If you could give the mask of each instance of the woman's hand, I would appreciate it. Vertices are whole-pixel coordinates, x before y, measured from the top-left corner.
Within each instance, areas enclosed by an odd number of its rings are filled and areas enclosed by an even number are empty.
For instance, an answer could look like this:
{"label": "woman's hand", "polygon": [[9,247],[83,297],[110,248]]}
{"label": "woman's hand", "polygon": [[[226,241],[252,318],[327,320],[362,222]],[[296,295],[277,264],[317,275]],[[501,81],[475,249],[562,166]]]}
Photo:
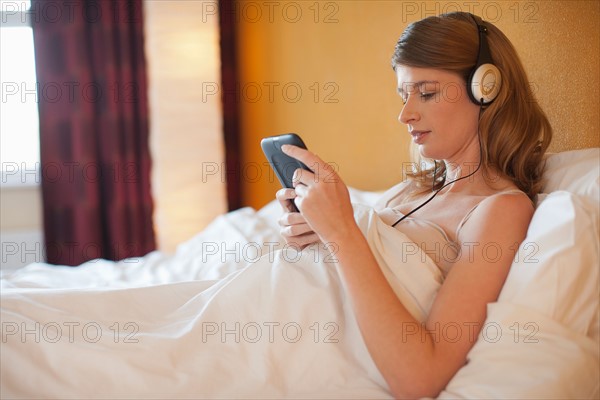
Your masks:
{"label": "woman's hand", "polygon": [[353,210],[350,200],[348,189],[332,166],[325,162],[316,155],[307,150],[291,145],[283,145],[282,150],[288,155],[306,164],[312,170],[297,169],[294,174],[294,180],[295,194],[294,201],[308,225],[318,236],[324,242],[335,242],[348,234],[352,234],[352,229],[357,228],[354,218]]}
{"label": "woman's hand", "polygon": [[319,237],[308,224],[302,214],[294,210],[291,205],[296,195],[294,189],[283,188],[276,193],[276,197],[285,212],[279,220],[279,224],[281,227],[280,232],[287,244],[295,246],[301,249],[311,244],[319,241]]}

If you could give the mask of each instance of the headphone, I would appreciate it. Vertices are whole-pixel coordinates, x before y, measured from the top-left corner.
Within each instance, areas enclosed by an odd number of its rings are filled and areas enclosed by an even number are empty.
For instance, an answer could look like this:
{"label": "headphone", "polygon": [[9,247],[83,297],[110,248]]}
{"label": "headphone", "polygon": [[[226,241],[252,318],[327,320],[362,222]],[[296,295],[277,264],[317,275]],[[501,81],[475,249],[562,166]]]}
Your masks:
{"label": "headphone", "polygon": [[499,70],[493,63],[486,37],[487,29],[482,20],[474,15],[469,13],[477,27],[479,36],[479,46],[477,60],[475,65],[471,72],[467,81],[467,92],[472,102],[480,106],[484,106],[490,104],[497,96],[499,92],[501,84],[501,75]]}

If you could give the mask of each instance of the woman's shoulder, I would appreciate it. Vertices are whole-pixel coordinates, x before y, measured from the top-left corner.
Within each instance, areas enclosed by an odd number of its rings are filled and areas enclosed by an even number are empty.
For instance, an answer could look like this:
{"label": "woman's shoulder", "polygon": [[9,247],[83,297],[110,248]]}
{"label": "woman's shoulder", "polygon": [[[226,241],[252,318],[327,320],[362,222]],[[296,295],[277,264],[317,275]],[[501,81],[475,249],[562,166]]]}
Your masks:
{"label": "woman's shoulder", "polygon": [[457,237],[462,232],[489,230],[501,231],[509,225],[516,226],[526,230],[533,215],[534,209],[533,203],[526,193],[516,188],[510,188],[501,190],[486,197],[471,210],[467,213],[459,225],[457,231]]}
{"label": "woman's shoulder", "polygon": [[515,207],[529,209],[534,209],[534,203],[525,192],[514,186],[510,186],[499,190],[483,199],[481,203],[483,206],[492,207],[497,207],[501,206],[508,207]]}
{"label": "woman's shoulder", "polygon": [[483,198],[483,199],[479,204],[483,206],[488,205],[492,205],[499,202],[501,203],[514,204],[514,205],[523,204],[533,206],[534,203],[532,201],[526,193],[515,186],[510,185],[494,191]]}

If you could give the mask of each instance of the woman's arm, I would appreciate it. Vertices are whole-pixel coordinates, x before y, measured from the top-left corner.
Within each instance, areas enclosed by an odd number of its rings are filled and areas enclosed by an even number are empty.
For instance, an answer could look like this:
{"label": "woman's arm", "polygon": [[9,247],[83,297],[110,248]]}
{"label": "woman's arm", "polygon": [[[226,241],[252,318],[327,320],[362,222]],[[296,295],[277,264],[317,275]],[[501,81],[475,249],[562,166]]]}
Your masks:
{"label": "woman's arm", "polygon": [[396,398],[436,397],[466,360],[466,355],[473,345],[485,320],[487,304],[497,299],[513,259],[518,243],[523,240],[533,211],[530,202],[525,196],[513,195],[496,196],[481,204],[461,231],[461,256],[453,265],[435,300],[427,320],[423,325],[413,318],[396,296],[380,269],[365,239],[354,221],[346,187],[332,170],[314,154],[298,148],[289,148],[287,153],[309,165],[319,164],[315,174],[301,170],[297,170],[296,203],[310,226],[325,243],[334,242],[340,247],[336,254],[342,275],[352,299],[352,305],[365,342],[374,361]]}

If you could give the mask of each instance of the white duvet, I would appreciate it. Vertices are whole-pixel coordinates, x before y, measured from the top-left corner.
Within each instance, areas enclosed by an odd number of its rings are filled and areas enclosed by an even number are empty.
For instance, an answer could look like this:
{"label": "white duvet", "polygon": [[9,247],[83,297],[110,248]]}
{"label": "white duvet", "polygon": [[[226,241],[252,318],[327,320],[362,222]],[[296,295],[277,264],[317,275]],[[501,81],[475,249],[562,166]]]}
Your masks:
{"label": "white duvet", "polygon": [[[3,276],[1,304],[2,338],[0,357],[1,398],[390,398],[389,390],[366,350],[335,264],[335,246],[314,245],[299,253],[283,245],[271,218],[247,208],[218,217],[205,231],[181,246],[173,257],[158,253],[117,263],[92,261],[76,269],[33,265]],[[577,243],[583,241],[586,254],[591,246],[598,261],[597,219],[569,193],[553,193],[541,204],[498,302],[488,307],[488,319],[466,366],[461,369],[439,398],[598,398],[598,267],[591,267]],[[384,224],[369,207],[356,205],[356,218],[394,291],[417,319],[424,320],[442,280],[439,270],[423,253],[402,252],[408,237]],[[565,211],[564,218],[545,219],[556,207]]]}
{"label": "white duvet", "polygon": [[[75,270],[60,269],[50,276],[45,266],[32,266],[3,280],[2,297],[2,347],[1,360],[2,398],[23,397],[79,398],[84,397],[140,398],[341,397],[346,398],[389,397],[387,387],[365,348],[336,267],[334,246],[314,245],[300,252],[283,245],[276,233],[249,208],[220,218],[200,235],[182,247],[174,257],[166,258],[158,254],[122,263],[94,262]],[[416,317],[423,319],[442,279],[433,262],[416,255],[405,257],[396,243],[408,240],[403,234],[387,226],[369,208],[357,207],[357,217],[387,276],[396,291]]]}

